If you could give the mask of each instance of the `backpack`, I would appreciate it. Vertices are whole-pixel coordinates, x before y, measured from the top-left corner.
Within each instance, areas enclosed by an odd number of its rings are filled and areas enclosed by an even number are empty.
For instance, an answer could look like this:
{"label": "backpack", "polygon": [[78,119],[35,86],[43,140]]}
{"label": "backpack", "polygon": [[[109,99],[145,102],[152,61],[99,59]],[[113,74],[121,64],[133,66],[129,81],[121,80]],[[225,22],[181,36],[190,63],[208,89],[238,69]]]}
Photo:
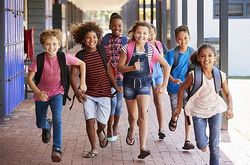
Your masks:
{"label": "backpack", "polygon": [[[193,85],[191,89],[187,90],[188,96],[187,100],[188,99],[190,98],[199,90],[203,83],[203,74],[202,70],[200,66],[196,66],[194,69],[194,74],[193,81],[194,81]],[[214,65],[212,71],[214,83],[215,88],[215,92],[218,93],[220,92],[222,85],[222,78],[220,70],[215,67]]]}
{"label": "backpack", "polygon": [[[113,33],[109,33],[105,35],[102,39],[102,43],[104,46],[108,45],[110,37],[112,34]],[[127,43],[128,38],[126,36],[122,36],[121,39],[121,41],[122,45],[126,45]]]}
{"label": "backpack", "polygon": [[[177,65],[178,65],[180,53],[179,55],[179,46],[178,46],[174,48],[174,62],[171,68],[171,73]],[[192,55],[195,51],[193,48],[188,46],[188,50],[190,50],[191,54]],[[193,69],[190,68],[191,66],[191,62],[190,62],[189,66],[188,69],[189,67],[188,72],[187,73]]]}
{"label": "backpack", "polygon": [[[99,45],[98,44],[97,49],[101,56],[103,63],[104,66],[106,71],[107,71],[107,56],[105,48],[103,45]],[[84,61],[86,52],[86,50],[79,50],[81,51],[77,52],[76,57],[83,61]],[[71,110],[73,106],[76,95],[74,94],[73,98],[72,103],[69,109]],[[113,97],[117,92],[116,90],[112,95],[111,97]]]}
{"label": "backpack", "polygon": [[[145,46],[145,50],[148,55],[148,47],[151,46],[153,50],[152,54],[153,53],[151,60],[151,62],[149,62],[150,72],[152,73],[153,68],[153,64],[156,63],[153,61],[156,61],[155,58],[157,54],[156,53],[158,52],[154,46],[149,42],[147,42]],[[134,51],[135,45],[135,41],[130,41],[128,44],[127,52],[127,56],[126,63],[127,64],[129,63],[132,57],[132,55]]]}
{"label": "backpack", "polygon": [[156,40],[155,42],[156,46],[159,51],[160,54],[164,54],[163,47],[162,43],[160,41]]}
{"label": "backpack", "polygon": [[[71,100],[71,99],[68,95],[69,90],[70,86],[70,79],[69,68],[66,64],[66,60],[65,53],[61,52],[57,52],[57,56],[61,72],[61,82],[63,86],[64,90],[63,101],[63,105],[65,105],[67,99]],[[39,84],[41,76],[43,71],[45,55],[45,52],[41,53],[36,56],[37,66],[37,73],[36,71],[34,78],[36,86],[37,85]]]}

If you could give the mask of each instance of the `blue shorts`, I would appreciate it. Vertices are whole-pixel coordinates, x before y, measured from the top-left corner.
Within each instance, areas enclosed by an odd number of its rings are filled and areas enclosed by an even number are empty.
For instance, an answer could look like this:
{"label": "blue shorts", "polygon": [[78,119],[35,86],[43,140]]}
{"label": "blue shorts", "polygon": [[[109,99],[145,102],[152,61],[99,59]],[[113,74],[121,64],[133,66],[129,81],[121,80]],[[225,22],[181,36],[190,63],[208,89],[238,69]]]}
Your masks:
{"label": "blue shorts", "polygon": [[132,100],[136,98],[137,95],[150,95],[151,87],[152,78],[150,77],[127,77],[127,78],[123,80],[123,84],[124,98],[128,100]]}
{"label": "blue shorts", "polygon": [[152,79],[152,83],[153,87],[155,87],[163,83],[163,72],[161,67],[159,63],[155,63],[157,64],[154,64],[153,69]]}

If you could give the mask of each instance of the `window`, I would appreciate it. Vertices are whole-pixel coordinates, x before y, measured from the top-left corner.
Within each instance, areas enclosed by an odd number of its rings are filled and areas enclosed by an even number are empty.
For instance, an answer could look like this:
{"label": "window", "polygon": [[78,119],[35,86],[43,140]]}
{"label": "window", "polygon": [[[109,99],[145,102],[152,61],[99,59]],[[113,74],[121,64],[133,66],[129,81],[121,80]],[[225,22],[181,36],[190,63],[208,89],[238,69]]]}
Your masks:
{"label": "window", "polygon": [[[228,0],[228,14],[229,18],[250,18],[250,0]],[[214,0],[214,18],[218,18],[219,17],[220,5],[220,0]]]}

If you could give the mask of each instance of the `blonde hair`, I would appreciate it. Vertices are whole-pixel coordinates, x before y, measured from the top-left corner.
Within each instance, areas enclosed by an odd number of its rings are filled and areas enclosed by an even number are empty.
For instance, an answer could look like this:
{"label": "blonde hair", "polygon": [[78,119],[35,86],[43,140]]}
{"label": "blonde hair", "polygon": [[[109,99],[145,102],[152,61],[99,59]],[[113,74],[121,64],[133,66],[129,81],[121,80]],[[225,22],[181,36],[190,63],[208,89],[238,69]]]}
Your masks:
{"label": "blonde hair", "polygon": [[52,37],[56,37],[59,42],[59,45],[61,45],[62,41],[62,31],[59,29],[47,29],[43,31],[40,35],[40,42],[43,46],[45,44],[45,40]]}

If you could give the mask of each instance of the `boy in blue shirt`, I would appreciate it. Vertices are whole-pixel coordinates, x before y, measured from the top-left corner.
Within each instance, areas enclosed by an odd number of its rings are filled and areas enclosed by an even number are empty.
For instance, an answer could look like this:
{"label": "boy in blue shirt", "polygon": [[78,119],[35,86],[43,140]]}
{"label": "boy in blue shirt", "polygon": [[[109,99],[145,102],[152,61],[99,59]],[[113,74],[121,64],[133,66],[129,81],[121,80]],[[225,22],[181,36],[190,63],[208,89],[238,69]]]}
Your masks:
{"label": "boy in blue shirt", "polygon": [[[194,51],[194,49],[188,46],[189,41],[190,39],[190,35],[188,27],[184,25],[181,25],[175,29],[175,34],[176,42],[178,46],[170,50],[165,57],[168,63],[171,67],[171,69],[168,86],[167,85],[167,90],[170,98],[170,102],[172,111],[173,112],[177,109],[178,91],[181,83],[185,81],[186,75],[188,71],[188,66],[190,62],[190,57]],[[193,149],[194,149],[194,145],[190,142],[191,131],[192,127],[191,128],[191,123],[188,115],[187,117],[185,113],[185,142],[183,147],[182,148],[186,150]],[[177,126],[177,122],[178,118],[171,118],[170,122],[169,123],[169,129],[174,132]],[[185,94],[183,100],[183,107],[185,107],[187,94]]]}

